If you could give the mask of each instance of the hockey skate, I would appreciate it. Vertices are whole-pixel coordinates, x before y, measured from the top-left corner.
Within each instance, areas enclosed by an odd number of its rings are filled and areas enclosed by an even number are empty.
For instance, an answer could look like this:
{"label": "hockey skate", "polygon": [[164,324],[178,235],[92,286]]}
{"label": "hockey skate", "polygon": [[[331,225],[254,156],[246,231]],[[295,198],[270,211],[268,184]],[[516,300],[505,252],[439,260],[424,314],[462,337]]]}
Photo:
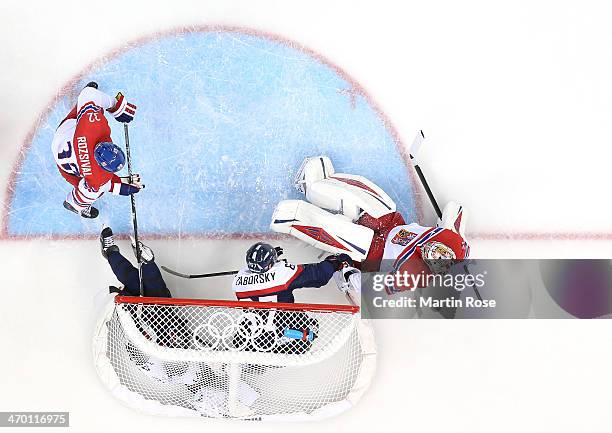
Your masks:
{"label": "hockey skate", "polygon": [[92,219],[96,218],[99,214],[99,212],[95,207],[91,206],[91,205],[84,209],[80,211],[80,212],[69,203],[65,200],[63,203],[64,208],[84,218]]}
{"label": "hockey skate", "polygon": [[[140,263],[145,264],[154,261],[154,254],[151,248],[147,246],[140,241],[138,241],[139,246],[140,250]],[[135,239],[131,236],[130,236],[132,247],[135,257],[139,258],[137,252]]]}
{"label": "hockey skate", "polygon": [[101,253],[104,258],[108,260],[108,254],[114,251],[119,252],[119,247],[115,244],[112,229],[109,227],[104,227],[100,235],[100,239]]}

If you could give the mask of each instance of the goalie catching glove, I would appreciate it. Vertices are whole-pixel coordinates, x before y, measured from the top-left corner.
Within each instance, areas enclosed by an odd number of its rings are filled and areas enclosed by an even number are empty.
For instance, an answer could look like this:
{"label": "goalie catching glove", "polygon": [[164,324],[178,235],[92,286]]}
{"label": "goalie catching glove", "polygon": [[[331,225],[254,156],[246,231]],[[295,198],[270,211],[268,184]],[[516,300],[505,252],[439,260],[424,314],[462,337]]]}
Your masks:
{"label": "goalie catching glove", "polygon": [[340,291],[346,293],[350,291],[359,294],[361,291],[361,272],[353,266],[353,260],[346,254],[340,254],[328,256],[325,260],[331,263],[335,268],[334,279]]}
{"label": "goalie catching glove", "polygon": [[341,269],[334,274],[334,279],[337,285],[339,290],[344,293],[351,291],[360,294],[361,292],[361,272],[357,269],[351,266],[346,266]]}

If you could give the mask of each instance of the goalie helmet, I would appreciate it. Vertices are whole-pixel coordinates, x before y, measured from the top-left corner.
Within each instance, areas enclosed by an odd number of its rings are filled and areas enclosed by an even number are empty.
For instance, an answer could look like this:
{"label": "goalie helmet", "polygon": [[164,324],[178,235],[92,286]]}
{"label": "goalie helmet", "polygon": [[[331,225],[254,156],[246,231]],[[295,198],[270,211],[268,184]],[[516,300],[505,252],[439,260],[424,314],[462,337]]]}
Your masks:
{"label": "goalie helmet", "polygon": [[424,244],[421,248],[421,255],[423,260],[434,274],[442,274],[447,273],[450,268],[455,262],[457,258],[455,253],[452,248],[439,241],[432,241]]}
{"label": "goalie helmet", "polygon": [[277,250],[269,244],[261,242],[259,242],[248,248],[246,255],[246,261],[248,269],[252,272],[259,273],[264,273],[271,269],[278,260]]}
{"label": "goalie helmet", "polygon": [[94,153],[94,158],[101,168],[108,172],[114,173],[120,171],[123,167],[125,163],[125,154],[118,146],[111,142],[100,142],[95,146]]}

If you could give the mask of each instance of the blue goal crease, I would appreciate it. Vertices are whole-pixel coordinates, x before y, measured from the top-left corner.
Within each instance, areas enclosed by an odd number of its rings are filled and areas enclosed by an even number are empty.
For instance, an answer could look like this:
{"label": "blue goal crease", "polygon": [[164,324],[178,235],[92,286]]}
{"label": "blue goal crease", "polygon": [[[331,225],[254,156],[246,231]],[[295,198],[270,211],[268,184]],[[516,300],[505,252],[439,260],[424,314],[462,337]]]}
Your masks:
{"label": "blue goal crease", "polygon": [[[179,234],[243,234],[267,232],[275,204],[281,200],[302,198],[292,187],[293,177],[304,157],[322,155],[330,156],[337,171],[364,175],[389,192],[407,219],[416,218],[410,178],[392,135],[377,111],[335,71],[315,58],[279,42],[256,36],[214,32],[167,37],[135,47],[102,65],[81,80],[80,86],[93,80],[108,94],[121,90],[138,108],[135,119],[130,125],[130,145],[135,171],[140,172],[147,189],[136,196],[139,226],[144,233],[168,235]],[[95,235],[103,222],[118,232],[130,232],[130,201],[125,197],[103,196],[96,204],[100,211],[99,219],[86,221],[65,210],[61,204],[72,187],[58,174],[50,148],[53,132],[76,101],[63,97],[53,108],[36,132],[19,171],[14,174],[14,192],[8,215],[8,235],[31,237]],[[124,148],[122,126],[109,117],[114,141]]]}

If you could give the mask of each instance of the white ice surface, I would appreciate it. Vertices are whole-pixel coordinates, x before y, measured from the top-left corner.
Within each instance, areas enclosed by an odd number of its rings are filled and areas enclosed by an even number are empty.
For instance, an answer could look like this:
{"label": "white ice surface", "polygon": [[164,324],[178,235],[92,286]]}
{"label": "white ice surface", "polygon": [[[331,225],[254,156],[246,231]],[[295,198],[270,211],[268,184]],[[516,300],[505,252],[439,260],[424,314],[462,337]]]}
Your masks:
{"label": "white ice surface", "polygon": [[[403,7],[387,2],[309,2],[298,5],[287,2],[172,2],[151,8],[143,2],[107,1],[89,9],[80,2],[28,2],[21,0],[0,3],[0,99],[3,107],[0,121],[0,185],[8,177],[22,140],[55,92],[90,61],[132,39],[179,25],[215,23],[245,26],[278,33],[314,49],[345,69],[375,97],[407,142],[416,128],[424,128],[430,140],[423,150],[423,165],[442,200],[456,198],[472,210],[471,231],[482,233],[563,232],[611,233],[612,207],[608,197],[612,102],[612,33],[609,28],[610,9],[605,2],[445,2],[407,2]],[[4,295],[0,307],[0,410],[70,410],[72,432],[142,431],[146,433],[211,429],[254,432],[361,431],[379,429],[390,432],[609,432],[610,364],[612,360],[611,325],[605,321],[388,321],[376,323],[380,360],[376,381],[357,409],[319,424],[286,425],[157,418],[136,413],[112,399],[94,375],[90,347],[95,295],[113,280],[100,256],[95,242],[0,241],[0,280]],[[491,257],[607,257],[612,251],[612,242],[540,241],[481,241],[473,244],[475,255]],[[222,295],[212,281],[201,284],[168,279],[183,294]],[[245,242],[223,243],[223,266],[239,263]],[[193,242],[185,250],[211,251],[207,259],[215,258],[215,242]],[[174,245],[152,242],[159,257],[174,265],[177,258],[166,254]],[[311,260],[313,250],[294,248],[293,259]],[[200,258],[180,262],[185,269],[200,270]],[[331,289],[332,296],[316,296],[317,301],[334,301]]]}

